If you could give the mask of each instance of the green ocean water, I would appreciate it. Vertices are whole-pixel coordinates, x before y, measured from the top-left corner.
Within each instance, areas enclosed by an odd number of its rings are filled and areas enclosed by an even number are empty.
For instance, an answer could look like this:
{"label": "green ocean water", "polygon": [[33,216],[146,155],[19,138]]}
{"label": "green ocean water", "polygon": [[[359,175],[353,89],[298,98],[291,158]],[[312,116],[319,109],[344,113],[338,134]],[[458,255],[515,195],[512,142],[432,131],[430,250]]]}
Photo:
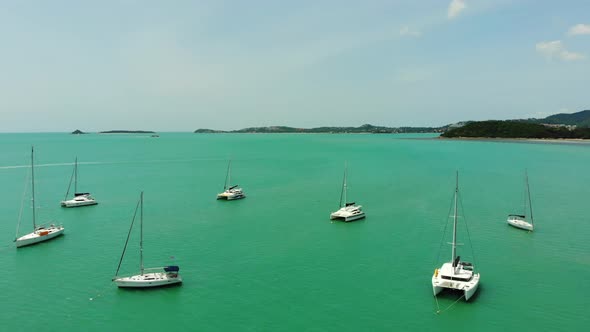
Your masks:
{"label": "green ocean water", "polygon": [[[131,135],[0,134],[0,263],[2,267],[0,317],[3,331],[165,331],[443,331],[469,330],[482,331],[583,331],[590,325],[590,218],[588,212],[590,173],[590,144],[546,144],[438,140],[429,135],[216,134],[162,133],[160,138]],[[478,295],[468,302],[460,301],[438,316],[431,288],[432,271],[450,257],[449,236],[441,241],[453,193],[455,169],[459,171],[463,210],[460,222],[467,221],[473,252],[465,232],[460,230],[460,255],[475,260],[481,279]],[[112,281],[140,192],[145,191],[144,256],[146,266],[180,265],[184,281],[183,286],[142,291],[117,289]],[[33,246],[15,249],[14,238],[28,168],[30,147],[35,144],[38,220],[55,220],[65,226],[65,236]],[[328,215],[338,207],[344,162],[348,163],[349,198],[364,206],[367,219],[351,223],[331,223]],[[60,208],[76,155],[79,160],[79,190],[93,193],[100,205],[74,209]],[[506,226],[506,215],[523,210],[524,168],[528,169],[536,226],[534,234]],[[245,189],[247,199],[230,202],[215,201],[216,194],[222,190],[228,159],[233,159],[232,178]],[[138,271],[138,237],[134,232],[121,270],[131,274]],[[26,200],[20,234],[32,230],[30,202]],[[441,309],[452,305],[460,294],[445,292],[438,299]]]}

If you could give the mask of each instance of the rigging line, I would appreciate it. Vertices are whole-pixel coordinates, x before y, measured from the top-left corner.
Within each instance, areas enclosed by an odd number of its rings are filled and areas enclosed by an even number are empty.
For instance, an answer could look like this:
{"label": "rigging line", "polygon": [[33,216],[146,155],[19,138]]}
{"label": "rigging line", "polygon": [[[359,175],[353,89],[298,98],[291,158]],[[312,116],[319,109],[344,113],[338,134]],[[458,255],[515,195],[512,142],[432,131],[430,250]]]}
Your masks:
{"label": "rigging line", "polygon": [[[439,260],[442,247],[446,233],[446,229],[447,229],[449,223],[450,213],[453,208],[453,198],[451,201],[447,215],[445,226],[443,230],[443,231],[440,243],[436,260],[433,264],[433,265],[437,263]],[[453,192],[455,191],[453,188]]]}
{"label": "rigging line", "polygon": [[89,297],[89,301],[92,301],[100,297],[102,297],[102,292],[103,294],[105,290],[111,287],[111,285],[109,284],[104,287],[98,290],[97,294],[93,297]]}
{"label": "rigging line", "polygon": [[19,211],[19,215],[16,230],[15,238],[15,242],[18,237],[18,236],[20,225],[22,218],[22,213],[23,211],[25,198],[28,186],[29,174],[30,173],[26,172],[25,181],[22,199],[21,200],[21,206]]}
{"label": "rigging line", "polygon": [[[134,214],[132,221],[127,237],[122,254],[119,262],[118,267],[115,274],[115,277],[117,276],[120,269],[121,264],[124,257],[125,252],[127,247],[130,236],[139,207],[141,201],[138,201]],[[113,282],[115,278],[113,278],[112,280]]]}
{"label": "rigging line", "polygon": [[437,307],[436,314],[439,314],[441,312],[440,309],[439,303],[436,295],[434,295],[435,301]]}
{"label": "rigging line", "polygon": [[[448,310],[458,302],[464,297],[465,297],[465,294],[464,294],[455,301],[447,307],[446,308],[442,310],[438,310],[436,314],[440,314],[443,313]],[[438,302],[437,300],[437,304],[438,306]]]}
{"label": "rigging line", "polygon": [[74,169],[72,172],[68,186],[67,192],[66,192],[64,200],[67,200],[67,198],[69,194],[71,186],[74,176],[75,168]]}
{"label": "rigging line", "polygon": [[230,184],[228,184],[228,177],[230,176],[230,172],[231,160],[231,158],[228,163],[228,167],[226,172],[225,183],[224,181],[224,186],[223,190],[226,191],[227,187],[232,185]]}
{"label": "rigging line", "polygon": [[463,204],[462,197],[463,196],[459,195],[459,200],[461,208],[461,211],[463,211],[463,217],[467,235],[468,235],[469,243],[471,250],[473,258],[473,265],[476,266],[477,266],[477,262],[470,235],[467,223],[467,219],[465,215]]}

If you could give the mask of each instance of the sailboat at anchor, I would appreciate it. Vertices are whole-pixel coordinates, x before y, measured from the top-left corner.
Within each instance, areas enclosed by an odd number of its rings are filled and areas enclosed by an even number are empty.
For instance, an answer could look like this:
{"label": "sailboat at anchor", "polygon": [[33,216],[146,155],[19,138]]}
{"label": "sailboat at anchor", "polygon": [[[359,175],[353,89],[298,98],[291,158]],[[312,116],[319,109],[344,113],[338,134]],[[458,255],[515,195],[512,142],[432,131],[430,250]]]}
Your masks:
{"label": "sailboat at anchor", "polygon": [[436,296],[444,289],[455,289],[463,292],[466,302],[476,293],[480,279],[480,274],[474,272],[474,266],[472,263],[461,261],[459,255],[457,255],[457,232],[458,202],[459,191],[458,182],[458,171],[456,177],[456,184],[454,196],[453,234],[452,242],[450,243],[452,247],[451,253],[452,257],[451,261],[443,264],[442,267],[435,269],[432,279],[432,284],[434,296]]}
{"label": "sailboat at anchor", "polygon": [[[32,214],[33,232],[19,237],[18,236],[20,224],[20,216],[17,227],[15,243],[17,248],[34,244],[52,239],[61,235],[64,233],[64,226],[52,224],[48,225],[38,225],[36,219],[35,185],[34,174],[34,148],[31,146],[31,185],[32,207]],[[22,206],[21,208],[21,216],[22,214]]]}
{"label": "sailboat at anchor", "polygon": [[[77,158],[76,156],[75,160],[73,172],[68,188],[63,201],[61,201],[61,206],[66,208],[73,207],[79,207],[84,206],[95,205],[99,203],[92,197],[90,193],[86,192],[78,192],[77,189],[78,167]],[[71,188],[72,180],[74,183],[74,197],[69,200],[67,198],[69,194]]]}
{"label": "sailboat at anchor", "polygon": [[[137,204],[135,211],[119,263],[115,275],[112,280],[116,283],[119,288],[149,288],[165,286],[182,283],[182,279],[179,273],[179,266],[170,266],[151,268],[144,268],[143,255],[143,192],[141,192],[139,201]],[[139,208],[140,214],[140,273],[136,275],[122,277],[118,275],[127,247],[131,233],[132,231],[138,210]]]}

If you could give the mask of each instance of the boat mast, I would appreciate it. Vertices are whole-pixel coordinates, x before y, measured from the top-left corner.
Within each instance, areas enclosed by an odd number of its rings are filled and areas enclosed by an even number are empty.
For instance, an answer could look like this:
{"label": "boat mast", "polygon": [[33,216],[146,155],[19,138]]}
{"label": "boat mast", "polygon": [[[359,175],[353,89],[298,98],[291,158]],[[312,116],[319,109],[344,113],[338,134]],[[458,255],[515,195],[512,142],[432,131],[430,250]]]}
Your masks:
{"label": "boat mast", "polygon": [[228,186],[228,182],[230,175],[230,168],[231,164],[231,160],[230,158],[228,165],[227,171],[226,174],[226,178],[224,183],[224,187],[223,189],[225,192]]}
{"label": "boat mast", "polygon": [[530,210],[531,221],[531,225],[533,225],[533,215],[531,199],[530,192],[529,184],[528,179],[528,173],[526,169],[525,170],[525,176],[526,188],[528,197],[528,201]]}
{"label": "boat mast", "polygon": [[31,167],[32,187],[32,202],[33,210],[32,217],[33,222],[34,230],[36,229],[36,213],[35,196],[34,177],[34,156],[33,158],[34,152],[34,148],[32,145],[31,150]]}
{"label": "boat mast", "polygon": [[457,221],[458,191],[458,170],[456,173],[456,184],[454,200],[454,212],[453,231],[452,250],[452,263],[453,267],[455,267],[456,251],[457,241],[456,243],[457,227]]}
{"label": "boat mast", "polygon": [[143,255],[143,192],[142,190],[140,197],[140,274],[142,275],[144,274]]}
{"label": "boat mast", "polygon": [[343,207],[343,197],[344,199],[344,204],[346,204],[346,185],[347,169],[347,165],[345,161],[345,166],[343,178],[343,182],[342,186],[340,199],[339,208]]}
{"label": "boat mast", "polygon": [[78,191],[77,190],[77,155],[75,159],[74,175],[74,179],[75,189],[74,193],[75,195]]}
{"label": "boat mast", "polygon": [[347,200],[347,164],[345,163],[344,181],[343,185],[344,197],[344,205],[346,205],[348,201]]}

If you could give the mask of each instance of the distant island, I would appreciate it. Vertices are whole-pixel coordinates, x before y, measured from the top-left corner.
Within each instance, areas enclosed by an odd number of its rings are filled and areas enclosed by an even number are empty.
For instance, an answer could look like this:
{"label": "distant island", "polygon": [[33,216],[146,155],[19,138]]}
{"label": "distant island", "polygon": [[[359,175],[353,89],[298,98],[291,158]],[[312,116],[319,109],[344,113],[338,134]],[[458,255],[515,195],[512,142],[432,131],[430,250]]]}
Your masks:
{"label": "distant island", "polygon": [[253,127],[230,131],[226,131],[207,129],[199,129],[193,132],[195,133],[330,133],[334,134],[345,133],[369,133],[374,134],[409,133],[443,133],[447,127],[385,127],[366,124],[359,127],[321,127],[306,129],[308,128],[298,128],[283,126]]}
{"label": "distant island", "polygon": [[98,133],[100,134],[155,134],[155,132],[153,131],[133,130],[112,130],[108,131],[102,131]]}
{"label": "distant island", "polygon": [[88,134],[78,129],[74,131],[70,134],[78,135],[83,134]]}
{"label": "distant island", "polygon": [[448,130],[441,134],[441,138],[518,138],[541,139],[590,139],[590,109],[571,114],[558,114],[547,117],[543,119],[523,119],[499,121],[501,120],[473,121],[451,125]]}

